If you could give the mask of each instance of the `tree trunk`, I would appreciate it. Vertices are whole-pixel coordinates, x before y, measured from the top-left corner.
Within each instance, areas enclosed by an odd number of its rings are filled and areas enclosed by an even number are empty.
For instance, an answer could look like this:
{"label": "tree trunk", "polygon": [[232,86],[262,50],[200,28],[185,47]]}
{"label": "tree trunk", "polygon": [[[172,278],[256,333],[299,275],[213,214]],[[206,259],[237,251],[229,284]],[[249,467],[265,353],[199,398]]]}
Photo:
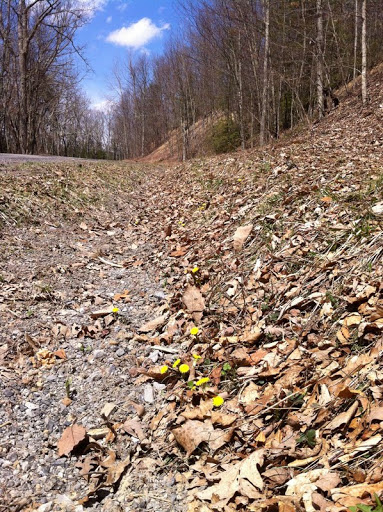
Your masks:
{"label": "tree trunk", "polygon": [[317,100],[318,116],[320,120],[323,117],[324,113],[323,81],[323,0],[318,0],[316,5],[317,9],[316,16],[317,14],[317,33],[316,44],[317,74],[316,78],[317,88]]}
{"label": "tree trunk", "polygon": [[28,107],[27,72],[28,35],[28,22],[26,5],[25,0],[20,0],[19,4],[18,21],[18,60],[20,83],[20,95],[19,100],[20,104],[19,125],[19,144],[21,153],[26,154],[28,149]]}
{"label": "tree trunk", "polygon": [[367,53],[366,20],[366,6],[367,0],[362,0],[362,42],[361,40],[362,46],[362,101],[363,105],[367,105]]}
{"label": "tree trunk", "polygon": [[264,51],[263,72],[262,104],[261,110],[260,129],[260,145],[263,145],[265,142],[266,120],[267,110],[267,98],[268,76],[268,65],[269,43],[270,21],[270,5],[269,0],[264,0],[263,5],[264,9],[265,23],[265,47]]}
{"label": "tree trunk", "polygon": [[355,0],[355,4],[354,33],[354,54],[353,75],[353,80],[357,79],[356,78],[357,72],[357,61],[358,41],[358,22],[359,8],[359,4],[358,0]]}

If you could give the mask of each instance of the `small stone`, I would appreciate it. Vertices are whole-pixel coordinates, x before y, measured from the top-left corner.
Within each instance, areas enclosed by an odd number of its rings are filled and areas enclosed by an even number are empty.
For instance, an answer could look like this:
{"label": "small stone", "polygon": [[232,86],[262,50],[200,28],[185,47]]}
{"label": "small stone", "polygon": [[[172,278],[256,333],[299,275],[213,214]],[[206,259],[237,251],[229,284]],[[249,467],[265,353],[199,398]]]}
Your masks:
{"label": "small stone", "polygon": [[157,391],[161,391],[165,389],[166,389],[166,385],[165,384],[157,383],[159,382],[155,382],[154,381],[153,386]]}
{"label": "small stone", "polygon": [[100,359],[105,356],[105,351],[100,349],[98,349],[94,351],[93,354],[94,359]]}
{"label": "small stone", "polygon": [[144,394],[143,399],[144,397],[145,402],[149,403],[153,403],[154,401],[154,394],[153,387],[149,384],[147,384],[144,389]]}
{"label": "small stone", "polygon": [[108,419],[109,417],[116,408],[117,406],[115,403],[109,402],[107,403],[106,403],[101,411],[101,416],[105,417]]}
{"label": "small stone", "polygon": [[155,350],[155,351],[151,353],[148,357],[150,358],[148,359],[151,359],[153,363],[157,363],[158,359],[159,359],[160,353],[158,350]]}
{"label": "small stone", "polygon": [[125,350],[123,348],[119,348],[116,352],[116,355],[119,357],[123,357],[125,354]]}
{"label": "small stone", "polygon": [[49,502],[39,506],[37,510],[37,512],[50,512],[52,509],[53,502]]}
{"label": "small stone", "polygon": [[30,402],[24,402],[25,407],[30,410],[34,410],[38,409],[38,406]]}

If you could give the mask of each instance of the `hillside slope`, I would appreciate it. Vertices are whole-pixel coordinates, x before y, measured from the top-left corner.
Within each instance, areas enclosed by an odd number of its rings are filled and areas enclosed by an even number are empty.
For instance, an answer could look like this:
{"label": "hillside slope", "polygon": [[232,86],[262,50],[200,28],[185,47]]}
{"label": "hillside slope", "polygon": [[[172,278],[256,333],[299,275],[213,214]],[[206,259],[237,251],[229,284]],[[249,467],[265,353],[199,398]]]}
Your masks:
{"label": "hillside slope", "polygon": [[[370,104],[363,110],[356,92],[341,98],[340,106],[320,122],[259,151],[195,160],[176,166],[99,165],[68,168],[4,170],[0,211],[4,224],[1,256],[3,293],[0,308],[5,324],[0,352],[5,391],[13,393],[12,406],[3,407],[0,423],[4,433],[4,469],[14,464],[12,496],[6,510],[35,510],[45,499],[53,510],[65,509],[186,511],[335,512],[362,503],[372,506],[383,491],[383,173],[382,169],[383,69],[379,67],[370,74]],[[90,442],[58,459],[64,480],[50,466],[65,429],[75,424],[87,429]],[[34,411],[23,414],[32,402],[55,421],[51,433]],[[21,430],[33,453],[14,459]],[[32,474],[37,464],[48,480],[36,491]],[[55,363],[54,353],[64,349],[68,358]],[[49,352],[43,357],[36,344],[37,339]],[[106,402],[114,406],[100,416]]]}
{"label": "hillside slope", "polygon": [[[193,367],[193,352],[201,356],[188,379],[210,378],[211,390],[186,392],[181,383],[174,389],[169,375],[169,421],[177,427],[160,448],[168,452],[175,438],[192,457],[190,471],[181,477],[195,497],[188,510],[315,510],[346,510],[351,504],[368,503],[383,490],[382,460],[383,336],[383,231],[383,189],[382,156],[383,82],[382,67],[370,74],[370,104],[363,110],[357,92],[342,96],[340,107],[306,131],[287,137],[264,150],[194,161],[165,171],[145,184],[144,197],[137,206],[140,215],[137,233],[157,233],[160,252],[153,258],[173,290],[168,328],[158,330],[151,342],[182,342],[181,360]],[[224,416],[211,409],[211,395],[218,392],[225,398]],[[185,295],[185,289],[197,301],[195,311]],[[204,317],[199,314],[203,303],[193,285],[201,291],[204,299]],[[200,330],[196,338],[187,334],[195,324]],[[171,455],[180,456],[179,448],[171,448]],[[148,372],[159,377],[158,368]]]}

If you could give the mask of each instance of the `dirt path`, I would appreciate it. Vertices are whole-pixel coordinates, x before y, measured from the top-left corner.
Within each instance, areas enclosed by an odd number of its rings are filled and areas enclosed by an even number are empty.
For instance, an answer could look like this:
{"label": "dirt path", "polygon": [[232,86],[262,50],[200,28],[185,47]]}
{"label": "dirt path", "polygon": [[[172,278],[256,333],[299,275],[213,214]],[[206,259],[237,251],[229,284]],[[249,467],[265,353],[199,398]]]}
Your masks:
{"label": "dirt path", "polygon": [[94,160],[79,158],[68,157],[54,156],[34,155],[12,154],[4,153],[0,153],[0,164],[20,163],[27,162],[44,162],[48,163],[61,162],[80,162],[78,163],[87,162],[93,162]]}
{"label": "dirt path", "polygon": [[[177,510],[177,488],[169,465],[161,469],[163,462],[161,455],[148,448],[153,435],[146,420],[163,407],[162,386],[145,383],[138,384],[130,369],[149,357],[152,361],[163,360],[166,356],[149,345],[132,342],[133,332],[145,322],[160,314],[166,307],[166,296],[155,269],[144,269],[143,263],[150,248],[135,237],[129,226],[133,212],[127,203],[124,210],[118,207],[118,223],[108,222],[108,215],[101,211],[97,219],[60,224],[48,218],[37,226],[30,225],[9,229],[2,233],[0,249],[0,269],[1,279],[0,312],[2,328],[0,332],[0,393],[0,510],[23,510],[41,505],[40,510],[82,510],[79,500],[89,497],[88,506],[95,510],[151,510],[160,511]],[[76,467],[77,457],[58,457],[57,444],[65,428],[75,423],[83,426],[88,430],[127,421],[142,425],[142,430],[119,435],[113,444],[105,442],[105,434],[95,434],[96,449],[82,466]],[[86,474],[98,460],[108,456],[117,463],[125,462],[122,480],[103,486],[90,495],[88,490],[106,482],[109,466],[104,466],[105,478],[89,480]],[[119,312],[92,318],[92,312],[118,306]],[[1,358],[7,350],[13,353],[14,363],[9,367]],[[105,420],[101,413],[105,405],[114,403],[112,412]],[[124,260],[125,266],[115,263]]]}

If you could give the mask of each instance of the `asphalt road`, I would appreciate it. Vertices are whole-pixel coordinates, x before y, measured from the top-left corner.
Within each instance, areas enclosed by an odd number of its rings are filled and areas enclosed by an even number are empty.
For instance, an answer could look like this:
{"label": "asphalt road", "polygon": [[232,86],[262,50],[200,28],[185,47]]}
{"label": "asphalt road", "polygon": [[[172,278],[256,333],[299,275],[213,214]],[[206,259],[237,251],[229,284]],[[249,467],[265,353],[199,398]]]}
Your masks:
{"label": "asphalt road", "polygon": [[54,156],[27,155],[0,153],[0,164],[14,163],[31,162],[51,162],[70,161],[87,162],[92,161],[96,160],[91,160],[80,158]]}

